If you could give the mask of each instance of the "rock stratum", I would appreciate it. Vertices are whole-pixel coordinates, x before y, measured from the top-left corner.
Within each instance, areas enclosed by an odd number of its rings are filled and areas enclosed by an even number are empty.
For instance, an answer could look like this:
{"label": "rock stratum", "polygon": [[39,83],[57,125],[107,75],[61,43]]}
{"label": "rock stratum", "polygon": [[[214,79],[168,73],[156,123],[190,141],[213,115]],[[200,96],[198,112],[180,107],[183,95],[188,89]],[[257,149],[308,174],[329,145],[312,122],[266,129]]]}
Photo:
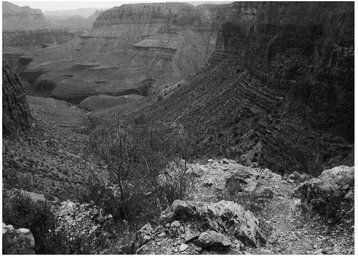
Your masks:
{"label": "rock stratum", "polygon": [[37,9],[33,9],[27,6],[23,7],[20,7],[9,2],[2,2],[3,14],[3,31],[29,30],[45,29],[48,28],[48,23],[46,19],[41,10]]}
{"label": "rock stratum", "polygon": [[211,25],[212,15],[208,8],[198,8],[189,4],[179,3],[163,3],[159,4],[146,4],[124,5],[102,12],[95,21],[92,29],[83,33],[75,39],[59,46],[52,46],[29,53],[28,57],[34,59],[20,76],[32,85],[33,95],[36,95],[36,85],[44,81],[50,81],[57,86],[51,90],[50,97],[69,101],[76,104],[88,97],[96,95],[105,95],[118,96],[132,94],[141,95],[154,94],[162,87],[182,80],[204,66],[215,46],[217,32],[214,25]]}
{"label": "rock stratum", "polygon": [[[99,15],[91,29],[65,44],[51,46],[29,53],[21,60],[27,64],[21,66],[21,74],[27,92],[32,95],[69,101],[102,116],[117,113],[130,113],[143,104],[142,112],[152,120],[160,119],[181,124],[190,132],[197,147],[197,155],[224,156],[232,158],[246,165],[257,165],[270,168],[282,174],[295,170],[316,175],[325,168],[342,164],[353,165],[353,109],[354,105],[353,60],[353,8],[351,3],[237,3],[224,5],[202,5],[195,7],[189,4],[175,3],[123,5],[105,11]],[[158,102],[147,106],[151,99],[141,100],[141,96],[158,95]],[[121,101],[121,95],[139,96],[135,101]]]}
{"label": "rock stratum", "polygon": [[80,29],[86,29],[92,27],[94,20],[98,17],[99,13],[98,11],[86,19],[81,17],[68,17],[65,19],[56,20],[45,16],[40,9],[33,9],[27,6],[21,7],[8,2],[3,2],[3,46],[9,53],[8,48],[18,48],[24,50],[30,50],[47,47],[51,45],[57,45],[65,43],[75,38],[76,32]]}
{"label": "rock stratum", "polygon": [[38,48],[45,48],[49,46],[63,44],[75,38],[76,33],[63,29],[53,29],[43,28],[45,29],[31,30],[27,30],[5,31],[3,33],[3,43],[4,47],[13,47],[23,49],[30,50]]}
{"label": "rock stratum", "polygon": [[163,90],[160,99],[150,107],[146,106],[141,111],[153,119],[161,119],[183,125],[193,136],[199,154],[225,156],[235,159],[246,165],[257,165],[270,168],[282,174],[294,169],[316,175],[324,168],[341,164],[353,165],[354,124],[353,39],[353,5],[349,3],[236,3],[219,6],[216,11],[216,20],[220,22],[215,51],[210,57],[206,66],[181,85]]}
{"label": "rock stratum", "polygon": [[2,96],[3,134],[8,135],[13,134],[17,132],[25,131],[30,128],[31,124],[32,118],[26,99],[25,93],[21,83],[18,77],[12,70],[9,65],[3,62],[2,74],[3,78],[2,89]]}

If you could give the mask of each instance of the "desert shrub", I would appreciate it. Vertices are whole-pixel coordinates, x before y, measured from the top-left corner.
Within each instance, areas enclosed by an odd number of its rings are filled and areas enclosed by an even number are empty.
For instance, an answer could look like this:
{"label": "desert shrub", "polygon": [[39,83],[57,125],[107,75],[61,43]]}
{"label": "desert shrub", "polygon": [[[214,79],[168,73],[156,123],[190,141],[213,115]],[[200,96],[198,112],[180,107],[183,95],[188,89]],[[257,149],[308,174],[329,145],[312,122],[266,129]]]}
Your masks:
{"label": "desert shrub", "polygon": [[13,225],[16,229],[21,227],[28,228],[33,233],[36,244],[35,253],[50,253],[54,247],[51,243],[53,243],[54,239],[52,234],[55,230],[56,226],[56,219],[51,211],[49,206],[45,203],[34,202],[29,196],[25,195],[17,191],[10,195],[12,196],[3,195],[3,219],[5,223]]}
{"label": "desert shrub", "polygon": [[115,120],[110,124],[99,126],[100,130],[93,131],[89,136],[88,149],[105,163],[107,164],[109,174],[108,181],[112,183],[116,188],[116,194],[96,178],[91,178],[87,184],[87,193],[82,198],[83,200],[92,201],[113,215],[116,221],[127,220],[132,222],[144,220],[147,221],[158,217],[161,211],[169,205],[176,199],[184,199],[186,190],[185,172],[173,184],[159,185],[157,181],[157,177],[162,170],[167,166],[169,162],[182,158],[187,159],[194,148],[189,147],[190,137],[186,134],[182,128],[174,124],[169,125],[159,121],[152,123],[131,123],[123,124],[123,121]]}
{"label": "desert shrub", "polygon": [[170,169],[175,169],[176,173],[171,177],[169,182],[163,183],[158,183],[157,189],[158,193],[158,199],[162,208],[163,209],[178,199],[184,200],[187,196],[187,192],[192,186],[193,182],[187,174],[187,165],[185,160],[176,159],[171,162],[172,168]]}
{"label": "desert shrub", "polygon": [[6,191],[3,191],[3,220],[6,224],[10,224],[17,228],[28,228],[33,234],[35,241],[35,254],[86,254],[93,253],[95,247],[98,246],[98,243],[93,244],[87,237],[76,237],[72,239],[67,237],[65,230],[58,228],[58,220],[51,210],[50,206],[45,202],[35,202],[28,196],[18,191],[13,191],[10,193]]}

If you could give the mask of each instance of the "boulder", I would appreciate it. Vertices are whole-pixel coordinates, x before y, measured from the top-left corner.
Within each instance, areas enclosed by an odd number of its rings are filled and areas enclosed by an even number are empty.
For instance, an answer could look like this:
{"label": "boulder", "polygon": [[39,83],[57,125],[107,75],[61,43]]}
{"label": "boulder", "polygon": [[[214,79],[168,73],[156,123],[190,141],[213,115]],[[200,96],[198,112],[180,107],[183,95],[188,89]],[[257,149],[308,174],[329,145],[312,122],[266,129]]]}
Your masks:
{"label": "boulder", "polygon": [[354,205],[354,199],[349,197],[354,191],[354,167],[350,167],[341,165],[328,170],[324,170],[321,175],[317,178],[312,179],[303,183],[296,188],[293,195],[301,199],[301,207],[306,211],[312,211],[320,214],[331,220],[336,221],[340,220],[347,212],[353,209]]}
{"label": "boulder", "polygon": [[295,182],[302,182],[312,179],[312,176],[305,173],[301,174],[296,171],[293,172],[293,173],[287,176],[286,180],[292,182],[292,181]]}
{"label": "boulder", "polygon": [[29,229],[23,228],[16,229],[11,225],[6,225],[4,222],[2,225],[2,246],[3,254],[35,254],[35,241],[33,235]]}
{"label": "boulder", "polygon": [[274,195],[273,191],[271,187],[263,186],[264,187],[260,187],[255,191],[255,195],[258,197],[262,198],[266,198],[271,199]]}
{"label": "boulder", "polygon": [[180,222],[176,220],[177,221],[175,221],[171,223],[171,227],[175,228],[179,228],[181,224],[180,223]]}
{"label": "boulder", "polygon": [[189,217],[194,215],[195,213],[192,208],[187,203],[187,202],[180,200],[175,200],[172,205],[162,212],[159,219],[159,223],[163,225],[170,223],[174,221],[176,216],[182,217],[189,216]]}
{"label": "boulder", "polygon": [[215,203],[210,203],[194,201],[189,201],[175,200],[172,205],[162,212],[159,220],[161,224],[171,223],[175,220],[181,220],[182,224],[186,222],[199,224],[198,229],[203,228],[226,234],[229,232],[231,236],[236,238],[245,244],[257,247],[267,242],[266,241],[267,237],[259,221],[250,211],[246,211],[241,205],[230,201],[222,201]]}
{"label": "boulder", "polygon": [[231,175],[233,176],[228,177],[225,182],[225,188],[229,195],[234,195],[237,193],[250,193],[256,189],[257,185],[257,180],[258,174],[253,172],[255,171],[254,170],[247,168],[243,167],[243,168],[237,170]]}
{"label": "boulder", "polygon": [[196,243],[197,243],[197,245],[202,247],[206,249],[214,247],[229,247],[233,246],[232,242],[231,242],[230,238],[220,233],[211,230],[201,233]]}
{"label": "boulder", "polygon": [[189,246],[183,243],[182,243],[179,248],[179,252],[180,250],[181,252],[186,250]]}
{"label": "boulder", "polygon": [[186,228],[185,226],[185,230],[184,239],[186,243],[188,243],[199,237],[200,233],[199,231],[198,233],[198,231],[191,228],[189,224]]}

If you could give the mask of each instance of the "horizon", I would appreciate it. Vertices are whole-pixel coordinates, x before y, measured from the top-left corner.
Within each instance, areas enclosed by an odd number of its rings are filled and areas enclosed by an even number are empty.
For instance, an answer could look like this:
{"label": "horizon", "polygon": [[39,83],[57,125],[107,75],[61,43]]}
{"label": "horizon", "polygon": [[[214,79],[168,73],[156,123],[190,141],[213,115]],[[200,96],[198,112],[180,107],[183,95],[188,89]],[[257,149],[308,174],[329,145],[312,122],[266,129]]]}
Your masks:
{"label": "horizon", "polygon": [[199,3],[204,3],[211,2],[216,3],[221,2],[225,3],[233,1],[218,0],[212,1],[191,1],[169,0],[160,0],[162,1],[154,0],[137,0],[115,1],[82,1],[78,0],[74,1],[51,1],[6,1],[21,7],[28,6],[33,9],[39,9],[43,12],[58,11],[70,10],[81,9],[91,9],[89,8],[98,9],[107,9],[124,4],[152,3],[173,2]]}

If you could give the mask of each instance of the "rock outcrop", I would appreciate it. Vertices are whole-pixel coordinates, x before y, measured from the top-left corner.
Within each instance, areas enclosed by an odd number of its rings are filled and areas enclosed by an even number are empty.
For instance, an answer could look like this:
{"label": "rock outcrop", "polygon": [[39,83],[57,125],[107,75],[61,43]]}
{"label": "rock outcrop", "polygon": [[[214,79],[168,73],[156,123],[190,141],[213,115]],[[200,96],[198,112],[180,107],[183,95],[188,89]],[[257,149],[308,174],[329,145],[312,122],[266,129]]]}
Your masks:
{"label": "rock outcrop", "polygon": [[204,164],[193,164],[182,161],[177,163],[171,163],[157,178],[158,184],[162,186],[171,186],[184,178],[188,178],[187,182],[192,184],[188,188],[190,198],[195,200],[218,201],[221,199],[230,199],[234,197],[238,199],[247,197],[251,199],[239,204],[245,205],[249,205],[251,201],[256,202],[260,199],[270,199],[281,194],[279,190],[274,187],[281,179],[281,176],[267,169],[254,168],[246,167],[230,159],[214,160],[211,159]]}
{"label": "rock outcrop", "polygon": [[[212,203],[185,201],[176,200],[169,208],[162,212],[159,220],[161,224],[171,223],[175,220],[179,220],[183,223],[188,222],[187,227],[194,219],[195,226],[200,229],[205,228],[212,230],[219,233],[229,234],[247,245],[260,246],[266,243],[266,233],[262,228],[259,221],[250,211],[246,211],[242,206],[233,202],[225,201],[221,201],[217,203]],[[225,237],[218,236],[211,233],[205,233],[204,235],[200,234],[199,237],[199,245],[203,245],[208,247],[215,246],[219,242],[223,242],[222,246],[230,247],[230,241]],[[214,240],[215,236],[221,239],[223,241],[218,241]]]}
{"label": "rock outcrop", "polygon": [[35,241],[33,235],[29,229],[23,228],[16,229],[11,225],[7,225],[3,223],[2,224],[2,253],[5,254],[35,254]]}
{"label": "rock outcrop", "polygon": [[164,23],[181,26],[190,25],[201,26],[205,24],[210,25],[212,21],[209,13],[201,12],[200,8],[196,8],[192,5],[187,3],[146,3],[142,4],[136,4],[132,5],[128,4],[121,5],[120,7],[115,7],[101,14],[94,24],[94,27],[100,27],[104,25],[112,25],[132,23],[142,23],[146,24],[151,23]]}
{"label": "rock outcrop", "polygon": [[2,2],[3,18],[3,31],[29,30],[44,29],[48,27],[48,23],[47,23],[46,19],[41,10],[37,9],[33,9],[27,6],[23,7],[18,6],[8,2]]}
{"label": "rock outcrop", "polygon": [[216,19],[221,22],[216,42],[216,48],[207,65],[161,101],[142,111],[154,119],[162,119],[181,124],[194,135],[198,156],[225,156],[239,161],[245,165],[257,164],[283,174],[293,170],[305,172],[317,176],[324,168],[342,164],[353,165],[353,91],[354,87],[353,78],[353,5],[349,3],[260,3],[237,3],[220,6],[216,13]]}
{"label": "rock outcrop", "polygon": [[63,44],[75,38],[77,33],[62,29],[52,29],[44,28],[46,29],[31,30],[27,30],[21,29],[14,31],[4,31],[2,35],[3,35],[3,47],[15,47],[23,49],[29,49],[44,48],[57,45]]}
{"label": "rock outcrop", "polygon": [[31,113],[30,113],[24,90],[20,81],[17,75],[13,73],[12,69],[4,61],[2,70],[3,76],[2,98],[3,130],[3,134],[7,135],[26,130],[30,128],[32,119]]}
{"label": "rock outcrop", "polygon": [[[147,224],[139,232],[134,251],[141,254],[272,254],[313,254],[352,253],[354,237],[353,200],[354,192],[351,188],[353,168],[342,166],[323,172],[326,183],[317,178],[310,180],[309,176],[295,172],[288,176],[282,177],[267,169],[263,169],[243,166],[232,160],[227,159],[217,160],[210,159],[202,164],[194,164],[182,162],[170,164],[157,179],[160,185],[169,187],[185,177],[189,179],[188,188],[185,195],[188,200],[176,200],[160,215],[159,226],[155,228]],[[340,205],[330,211],[335,217],[346,213],[341,221],[331,220],[326,221],[320,216],[308,216],[300,209],[304,206],[312,208],[315,203],[330,203],[328,196],[335,196],[329,190],[340,192],[339,187],[343,189],[347,188]],[[311,201],[306,205],[304,200],[309,194],[304,188],[294,192],[302,180],[306,180],[304,184],[312,185],[315,180],[321,183],[311,188]],[[302,196],[302,203],[297,193],[305,192]],[[321,211],[326,210],[320,204]],[[324,189],[318,185],[325,185]],[[337,201],[334,197],[331,202]]]}
{"label": "rock outcrop", "polygon": [[307,212],[316,212],[324,216],[328,220],[334,222],[346,217],[354,217],[354,167],[343,166],[339,166],[328,170],[324,170],[320,176],[305,182],[295,189],[294,194],[297,197],[301,199],[301,207]]}

